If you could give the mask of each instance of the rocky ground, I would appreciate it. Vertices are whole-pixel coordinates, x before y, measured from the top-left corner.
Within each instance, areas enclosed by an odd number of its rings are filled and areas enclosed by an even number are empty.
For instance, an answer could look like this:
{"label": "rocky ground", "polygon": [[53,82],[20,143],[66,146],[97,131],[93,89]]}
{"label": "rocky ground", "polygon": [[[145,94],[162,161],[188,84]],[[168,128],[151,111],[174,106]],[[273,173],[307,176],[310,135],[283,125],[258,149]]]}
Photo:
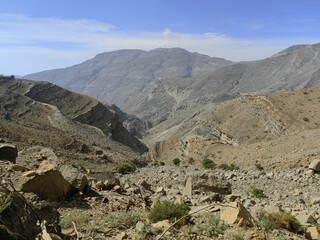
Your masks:
{"label": "rocky ground", "polygon": [[[16,159],[13,152],[5,149],[6,156],[13,156],[11,159],[1,156],[2,182],[2,202],[1,221],[8,224],[10,232],[19,231],[21,235],[29,233],[27,238],[13,237],[0,239],[29,239],[39,233],[38,239],[230,239],[318,239],[317,229],[320,217],[320,195],[317,191],[320,184],[320,161],[314,161],[313,165],[280,170],[266,171],[257,163],[254,171],[235,166],[231,167],[208,169],[203,166],[196,166],[191,163],[178,166],[150,163],[145,167],[121,170],[111,172],[105,169],[96,169],[63,162],[58,159],[52,150],[34,147],[28,151],[19,152]],[[38,222],[48,221],[45,230],[51,233],[51,238],[45,238],[44,229],[36,225],[37,220],[32,220],[36,230],[31,234],[26,229],[22,230],[7,223],[6,212],[14,210],[13,206],[5,204],[3,188],[11,192],[12,204],[18,201],[14,196],[18,196],[27,204],[40,211]],[[173,225],[172,219],[150,220],[150,213],[166,201],[182,206],[190,206],[184,214],[191,214],[183,226],[179,224]],[[289,221],[276,226],[266,217],[275,212],[286,212],[299,221],[299,228]],[[2,142],[2,151],[5,146],[12,146]],[[162,212],[157,209],[156,215],[161,216]]]}

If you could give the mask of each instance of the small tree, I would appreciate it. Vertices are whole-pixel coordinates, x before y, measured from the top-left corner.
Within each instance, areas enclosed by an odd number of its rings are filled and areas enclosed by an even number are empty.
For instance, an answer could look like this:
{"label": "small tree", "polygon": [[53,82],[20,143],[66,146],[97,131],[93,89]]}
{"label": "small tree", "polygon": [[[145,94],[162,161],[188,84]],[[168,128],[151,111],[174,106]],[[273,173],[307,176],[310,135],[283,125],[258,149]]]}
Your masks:
{"label": "small tree", "polygon": [[125,163],[121,164],[120,164],[116,166],[115,171],[115,172],[123,174],[127,174],[128,173],[133,172],[134,168],[131,166],[127,164],[123,164]]}
{"label": "small tree", "polygon": [[209,169],[213,169],[216,165],[213,161],[213,160],[205,158],[206,159],[203,159],[202,163],[203,167]]}
{"label": "small tree", "polygon": [[[175,204],[171,202],[167,201],[158,204],[152,209],[151,210],[148,216],[149,220],[154,223],[160,221],[164,220],[169,219],[170,222],[173,222],[186,215],[187,215],[190,210],[190,207],[185,204]],[[183,218],[179,224],[180,226],[186,224],[189,220],[188,218]]]}
{"label": "small tree", "polygon": [[173,164],[177,166],[179,166],[181,162],[182,161],[178,158],[176,158],[172,160]]}

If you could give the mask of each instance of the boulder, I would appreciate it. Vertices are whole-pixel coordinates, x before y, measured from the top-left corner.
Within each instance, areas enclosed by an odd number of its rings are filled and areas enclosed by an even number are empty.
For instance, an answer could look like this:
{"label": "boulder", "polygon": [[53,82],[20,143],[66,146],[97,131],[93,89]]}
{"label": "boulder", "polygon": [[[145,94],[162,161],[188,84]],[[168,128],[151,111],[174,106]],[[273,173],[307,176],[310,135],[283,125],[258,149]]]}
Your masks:
{"label": "boulder", "polygon": [[35,239],[37,235],[41,232],[41,227],[36,223],[40,220],[45,220],[47,223],[47,231],[50,233],[62,234],[56,231],[62,228],[58,224],[60,216],[57,210],[52,207],[48,205],[43,205],[38,207],[34,206],[30,203],[27,203],[25,199],[20,194],[14,193],[5,193],[1,190],[2,197],[6,194],[10,194],[11,200],[10,204],[2,210],[1,215],[0,235],[0,239],[13,239],[17,240],[28,239]]}
{"label": "boulder", "polygon": [[232,190],[231,189],[231,185],[228,181],[222,180],[218,178],[212,174],[208,174],[202,173],[204,174],[196,174],[192,175],[192,190],[200,190],[208,192],[214,192],[225,195],[226,194],[231,194]]}
{"label": "boulder", "polygon": [[304,213],[297,215],[296,218],[300,223],[301,225],[306,226],[315,225],[317,224],[317,220],[311,215],[313,214],[307,214]]}
{"label": "boulder", "polygon": [[18,155],[18,151],[16,146],[12,144],[2,143],[0,145],[0,160],[11,161],[9,162],[16,163],[16,159]]}
{"label": "boulder", "polygon": [[221,214],[220,218],[226,223],[232,225],[232,224],[236,224],[239,226],[252,226],[254,222],[254,221],[250,213],[241,203],[237,202],[231,202],[227,208]]}
{"label": "boulder", "polygon": [[319,233],[316,226],[311,226],[313,227],[308,227],[306,230],[306,238],[312,240],[318,240],[319,238]]}
{"label": "boulder", "polygon": [[309,169],[314,170],[316,172],[320,172],[320,159],[316,159],[312,161],[309,166]]}
{"label": "boulder", "polygon": [[138,186],[139,185],[141,187],[142,187],[146,190],[152,192],[151,187],[151,185],[144,180],[139,180]]}
{"label": "boulder", "polygon": [[192,196],[192,178],[193,177],[189,176],[186,181],[185,185],[183,189],[182,195],[185,196],[189,197],[190,199]]}
{"label": "boulder", "polygon": [[103,182],[103,186],[102,189],[105,190],[112,190],[116,185],[120,185],[120,182],[118,178],[116,178],[112,172],[101,172],[103,173],[99,173],[95,174],[95,178],[96,178],[98,183],[99,181]]}
{"label": "boulder", "polygon": [[48,164],[42,166],[37,170],[35,175],[30,179],[30,178],[23,182],[21,187],[21,191],[26,192],[31,192],[37,194],[41,199],[55,200],[67,196],[71,189],[71,186],[68,181],[64,178],[59,170],[54,169],[52,165]]}
{"label": "boulder", "polygon": [[85,193],[88,190],[89,186],[88,187],[89,182],[87,176],[83,173],[82,173],[80,169],[73,165],[71,165],[65,164],[60,167],[60,169],[59,169],[62,175],[77,192]]}

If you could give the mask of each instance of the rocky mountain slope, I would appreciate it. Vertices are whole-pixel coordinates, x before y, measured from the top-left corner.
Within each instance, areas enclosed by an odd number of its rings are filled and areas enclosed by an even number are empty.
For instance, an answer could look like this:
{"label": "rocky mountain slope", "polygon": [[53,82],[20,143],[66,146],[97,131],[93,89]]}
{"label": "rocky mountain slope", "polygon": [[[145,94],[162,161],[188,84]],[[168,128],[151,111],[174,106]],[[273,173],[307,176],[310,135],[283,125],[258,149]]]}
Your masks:
{"label": "rocky mountain slope", "polygon": [[191,159],[201,165],[202,159],[207,158],[211,159],[218,163],[236,164],[250,168],[257,162],[270,169],[304,164],[318,157],[320,152],[318,135],[320,130],[318,120],[320,116],[319,104],[320,88],[316,87],[302,90],[256,96],[246,95],[218,104],[208,104],[194,111],[187,109],[178,111],[165,121],[151,129],[143,141],[154,146],[149,153],[150,160],[169,162],[175,158],[179,158],[186,163]]}
{"label": "rocky mountain slope", "polygon": [[116,104],[121,107],[125,101],[145,88],[145,86],[152,82],[156,82],[162,79],[172,79],[199,78],[211,71],[217,68],[228,65],[232,62],[217,58],[212,58],[208,56],[196,53],[191,53],[183,49],[177,48],[168,49],[164,48],[159,48],[151,51],[133,50],[121,50],[99,54],[94,58],[80,64],[63,69],[51,70],[32,74],[25,76],[25,78],[35,80],[45,80],[74,91],[95,97],[101,101]]}
{"label": "rocky mountain slope", "polygon": [[94,152],[100,148],[102,153],[106,154],[105,158],[115,162],[126,160],[141,159],[141,153],[147,151],[146,147],[123,127],[121,123],[117,121],[115,112],[105,106],[93,98],[71,92],[50,83],[19,80],[19,82],[13,78],[1,77],[0,82],[0,119],[1,137],[8,141],[20,144],[22,148],[32,145],[38,145],[50,147],[65,156],[74,154],[83,159],[87,157],[86,154],[82,155],[78,153]]}
{"label": "rocky mountain slope", "polygon": [[293,46],[266,59],[250,62],[231,63],[227,61],[193,53],[180,49],[158,49],[147,52],[135,50],[125,50],[101,54],[93,59],[69,68],[49,71],[27,75],[31,79],[51,81],[76,91],[96,97],[101,100],[115,103],[126,112],[135,115],[143,120],[147,120],[155,125],[165,120],[170,114],[179,110],[192,107],[196,108],[204,104],[214,102],[221,102],[235,97],[242,93],[260,94],[270,92],[304,88],[318,85],[320,69],[320,44]]}

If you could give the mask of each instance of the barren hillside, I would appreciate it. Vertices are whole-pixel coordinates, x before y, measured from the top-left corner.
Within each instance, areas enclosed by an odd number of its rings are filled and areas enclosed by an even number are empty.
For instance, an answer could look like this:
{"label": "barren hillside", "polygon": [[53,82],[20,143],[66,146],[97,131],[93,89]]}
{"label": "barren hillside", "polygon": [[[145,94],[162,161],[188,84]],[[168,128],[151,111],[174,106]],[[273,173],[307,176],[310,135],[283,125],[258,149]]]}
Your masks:
{"label": "barren hillside", "polygon": [[155,145],[149,154],[152,160],[169,162],[177,156],[187,162],[191,158],[200,161],[206,157],[211,158],[218,163],[234,163],[242,166],[253,167],[256,162],[262,163],[265,167],[276,168],[305,163],[317,157],[320,152],[318,135],[319,131],[320,105],[320,87],[258,96],[245,95],[219,104],[209,104],[193,111],[189,109],[178,111],[165,121],[150,130],[143,142]]}

